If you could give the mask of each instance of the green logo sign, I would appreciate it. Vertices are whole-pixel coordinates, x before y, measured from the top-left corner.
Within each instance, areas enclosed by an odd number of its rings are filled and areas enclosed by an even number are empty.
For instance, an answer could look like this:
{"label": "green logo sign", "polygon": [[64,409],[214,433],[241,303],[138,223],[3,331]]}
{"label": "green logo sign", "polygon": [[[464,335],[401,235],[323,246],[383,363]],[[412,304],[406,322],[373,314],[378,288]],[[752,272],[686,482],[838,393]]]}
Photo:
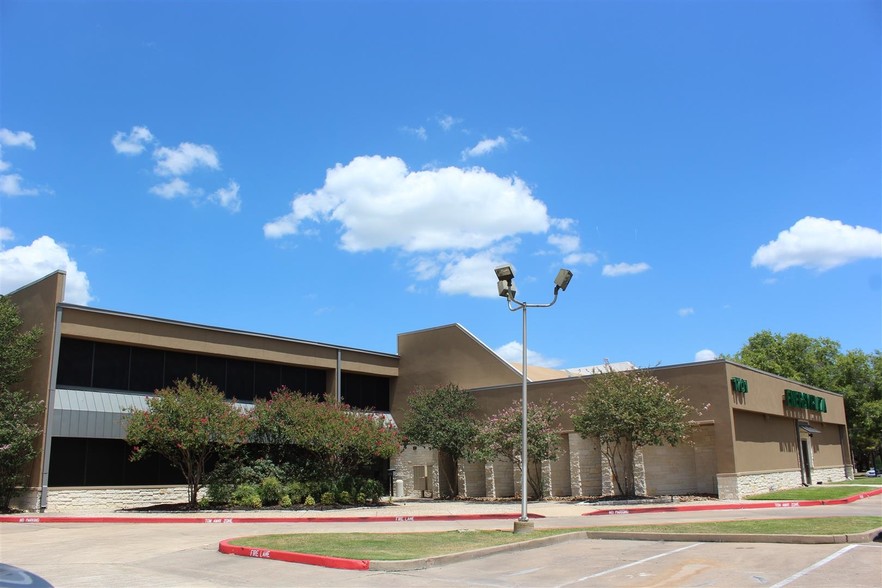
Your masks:
{"label": "green logo sign", "polygon": [[823,412],[827,412],[826,402],[824,398],[793,390],[785,389],[784,401],[784,405],[796,408],[802,408],[814,411]]}
{"label": "green logo sign", "polygon": [[737,393],[748,393],[748,383],[745,379],[737,377],[732,377],[731,380],[732,390]]}

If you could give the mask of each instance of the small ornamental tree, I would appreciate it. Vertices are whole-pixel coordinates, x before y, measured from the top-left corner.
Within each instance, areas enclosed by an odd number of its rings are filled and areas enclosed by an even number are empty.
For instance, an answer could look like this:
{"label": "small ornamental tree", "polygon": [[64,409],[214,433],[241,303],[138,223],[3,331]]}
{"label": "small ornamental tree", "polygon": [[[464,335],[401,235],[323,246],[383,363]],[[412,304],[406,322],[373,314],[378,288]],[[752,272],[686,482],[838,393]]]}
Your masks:
{"label": "small ornamental tree", "polygon": [[24,373],[30,366],[37,353],[37,344],[43,332],[37,327],[24,332],[20,331],[22,322],[16,307],[8,298],[0,296],[0,510],[8,510],[11,499],[20,493],[28,478],[27,466],[39,453],[33,442],[40,436],[41,427],[36,418],[43,412],[43,403],[17,387]]}
{"label": "small ornamental tree", "polygon": [[157,390],[156,396],[147,399],[148,408],[144,410],[133,410],[128,417],[127,442],[134,447],[130,459],[136,461],[153,452],[164,457],[182,472],[188,485],[188,501],[191,508],[197,508],[197,495],[204,482],[206,465],[211,458],[222,455],[247,441],[253,429],[252,419],[226,400],[223,394],[213,384],[194,374],[190,380],[178,380],[173,386]]}
{"label": "small ornamental tree", "polygon": [[300,461],[296,465],[316,479],[324,478],[336,482],[377,458],[388,459],[400,451],[401,445],[398,431],[370,412],[353,412],[348,405],[331,401],[324,401],[284,389],[273,393],[270,400],[256,400],[253,413],[257,426],[257,439],[266,445],[268,451],[280,462]]}
{"label": "small ornamental tree", "polygon": [[[558,424],[562,411],[558,404],[550,401],[539,403],[528,402],[527,409],[527,467],[532,462],[536,467],[536,476],[527,475],[532,497],[542,497],[543,491],[541,461],[557,461],[562,443],[561,433]],[[513,463],[519,471],[523,471],[522,450],[522,404],[518,399],[510,406],[498,412],[481,424],[477,443],[478,447],[476,455],[485,461],[502,458]]]}
{"label": "small ornamental tree", "polygon": [[633,471],[633,455],[641,447],[667,444],[675,446],[688,438],[694,424],[690,418],[696,411],[673,385],[663,382],[645,370],[614,371],[608,367],[606,371],[590,378],[585,392],[574,399],[575,412],[572,416],[574,428],[583,438],[594,437],[599,440],[601,453],[610,465],[613,478],[620,494],[631,497],[636,493]]}
{"label": "small ornamental tree", "polygon": [[[401,422],[401,430],[408,442],[441,451],[451,458],[455,469],[461,459],[467,458],[474,448],[479,428],[477,419],[474,414],[476,400],[470,392],[461,389],[456,385],[451,383],[444,386],[431,389],[420,389],[406,399],[410,409]],[[449,495],[458,494],[456,471],[447,473]]]}

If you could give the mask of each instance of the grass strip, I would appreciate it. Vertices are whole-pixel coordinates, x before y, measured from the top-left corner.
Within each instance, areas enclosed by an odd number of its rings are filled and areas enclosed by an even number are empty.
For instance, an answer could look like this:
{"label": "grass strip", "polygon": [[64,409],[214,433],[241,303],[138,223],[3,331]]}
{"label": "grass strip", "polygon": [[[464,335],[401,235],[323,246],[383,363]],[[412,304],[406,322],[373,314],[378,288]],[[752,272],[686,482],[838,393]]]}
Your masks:
{"label": "grass strip", "polygon": [[577,531],[598,531],[664,533],[751,534],[838,535],[865,532],[882,526],[882,517],[825,517],[816,518],[774,519],[652,525],[633,525],[537,530],[527,534],[514,534],[509,531],[463,531],[404,533],[321,533],[266,535],[239,538],[229,541],[231,545],[354,559],[381,561],[418,559],[513,543]]}
{"label": "grass strip", "polygon": [[782,490],[748,496],[744,499],[751,500],[826,500],[846,498],[860,493],[860,490],[852,486],[845,486],[826,485]]}
{"label": "grass strip", "polygon": [[838,535],[859,533],[882,527],[882,517],[865,516],[861,517],[840,517],[773,519],[667,524],[657,525],[633,525],[594,527],[585,530],[591,531],[637,532],[656,533],[691,533],[730,534],[813,535]]}
{"label": "grass strip", "polygon": [[407,533],[323,533],[268,535],[239,538],[228,542],[233,545],[355,559],[380,560],[405,560],[431,557],[514,543],[576,531],[581,529],[551,529],[547,530],[536,530],[527,534],[515,534],[510,531],[462,531]]}

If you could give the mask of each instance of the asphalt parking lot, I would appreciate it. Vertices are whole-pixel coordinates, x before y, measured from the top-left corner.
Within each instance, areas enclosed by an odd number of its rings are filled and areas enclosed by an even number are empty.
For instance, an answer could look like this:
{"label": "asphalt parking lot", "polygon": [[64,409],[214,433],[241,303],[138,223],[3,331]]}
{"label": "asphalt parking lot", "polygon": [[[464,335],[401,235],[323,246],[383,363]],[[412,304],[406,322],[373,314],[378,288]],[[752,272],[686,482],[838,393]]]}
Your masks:
{"label": "asphalt parking lot", "polygon": [[[0,524],[0,561],[36,573],[57,587],[100,586],[152,587],[161,586],[410,586],[618,586],[714,586],[817,587],[821,586],[878,587],[882,578],[882,543],[807,545],[781,544],[600,540],[580,540],[524,551],[508,552],[427,569],[404,572],[348,571],[220,554],[217,550],[220,539],[258,534],[300,532],[390,532],[486,528],[512,529],[510,520],[398,522],[344,523],[252,523],[230,524],[159,523],[78,523]],[[700,520],[858,515],[882,515],[882,496],[875,496],[848,505],[801,508],[772,508],[754,511],[713,511],[594,517],[560,515],[537,520],[537,527],[565,527]]]}

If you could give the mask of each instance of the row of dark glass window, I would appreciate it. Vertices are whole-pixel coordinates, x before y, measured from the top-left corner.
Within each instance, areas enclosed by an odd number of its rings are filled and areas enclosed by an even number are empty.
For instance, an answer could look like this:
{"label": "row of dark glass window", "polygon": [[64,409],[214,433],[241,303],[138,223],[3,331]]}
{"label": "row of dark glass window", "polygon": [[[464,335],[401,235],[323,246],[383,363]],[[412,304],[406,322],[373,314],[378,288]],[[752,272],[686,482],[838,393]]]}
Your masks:
{"label": "row of dark glass window", "polygon": [[[162,456],[151,454],[135,462],[129,460],[131,448],[125,440],[113,439],[53,437],[52,443],[48,484],[52,487],[170,485],[185,484],[185,479],[181,472]],[[377,460],[373,463],[362,467],[358,474],[385,482],[389,460]],[[208,471],[214,468],[213,463],[208,463]]]}
{"label": "row of dark glass window", "polygon": [[[62,337],[58,363],[57,386],[84,387],[127,391],[148,392],[173,385],[175,381],[197,374],[216,385],[227,397],[245,401],[269,397],[270,393],[284,386],[291,390],[321,397],[327,392],[328,371],[320,369],[186,353]],[[345,402],[357,408],[389,409],[389,380],[385,378],[344,372],[341,384],[341,394]]]}

